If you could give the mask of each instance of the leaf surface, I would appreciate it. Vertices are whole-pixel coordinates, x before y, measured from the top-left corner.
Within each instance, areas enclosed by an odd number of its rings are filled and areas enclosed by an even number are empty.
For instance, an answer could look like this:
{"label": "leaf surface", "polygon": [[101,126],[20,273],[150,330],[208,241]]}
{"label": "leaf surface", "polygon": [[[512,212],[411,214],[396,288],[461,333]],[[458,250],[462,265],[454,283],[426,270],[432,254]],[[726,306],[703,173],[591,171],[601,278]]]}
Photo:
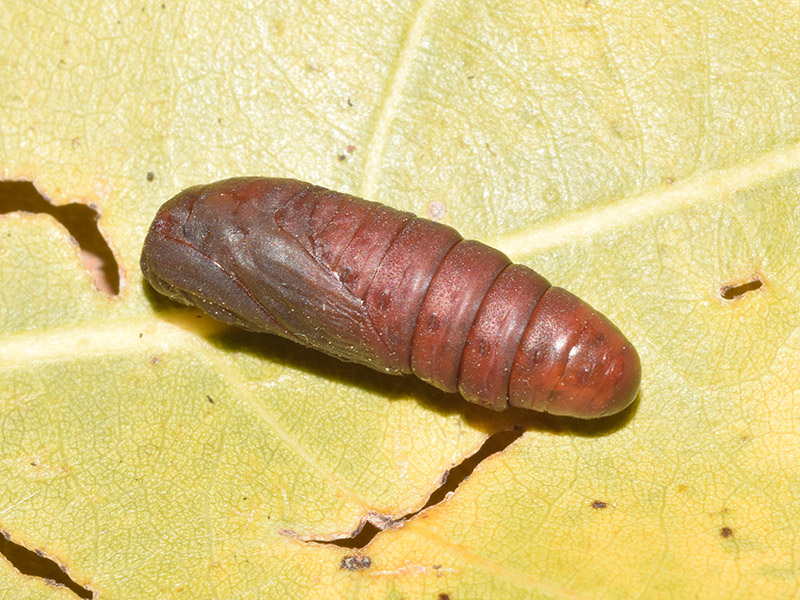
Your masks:
{"label": "leaf surface", "polygon": [[[12,212],[0,218],[0,528],[11,541],[53,559],[97,598],[513,598],[790,598],[798,594],[797,531],[800,491],[798,403],[800,172],[800,24],[790,3],[585,1],[551,4],[423,1],[415,3],[59,3],[59,7],[5,1],[1,15],[0,178],[30,181],[53,204],[83,203],[97,208],[100,229],[120,266],[122,290],[114,297],[98,289],[64,227],[48,215]],[[592,423],[549,418],[514,410],[493,414],[408,378],[393,378],[322,356],[279,339],[237,332],[153,295],[137,266],[142,241],[157,206],[186,186],[246,174],[295,177],[434,218],[493,245],[589,301],[616,322],[640,350],[644,372],[640,401],[621,416]],[[417,514],[450,470],[479,449],[488,436],[516,425],[526,430],[511,446],[489,457],[446,499]],[[23,598],[70,598],[76,594],[0,562],[0,594]],[[355,534],[366,521],[383,529],[364,549],[326,543]]]}

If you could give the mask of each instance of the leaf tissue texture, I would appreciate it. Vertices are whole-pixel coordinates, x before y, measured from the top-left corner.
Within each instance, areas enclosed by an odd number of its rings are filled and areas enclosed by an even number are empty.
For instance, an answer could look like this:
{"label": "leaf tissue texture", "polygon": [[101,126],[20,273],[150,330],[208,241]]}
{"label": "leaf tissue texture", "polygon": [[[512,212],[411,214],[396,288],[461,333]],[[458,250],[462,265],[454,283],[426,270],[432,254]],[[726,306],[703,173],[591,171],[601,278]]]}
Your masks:
{"label": "leaf tissue texture", "polygon": [[[121,271],[119,296],[98,292],[65,228],[49,215],[16,212],[0,215],[0,526],[7,539],[56,561],[76,584],[102,599],[178,597],[439,599],[504,598],[792,598],[797,596],[800,507],[800,382],[800,247],[800,20],[791,2],[454,2],[327,2],[44,3],[0,1],[0,178],[31,182],[50,203],[91,205]],[[502,252],[579,296],[619,325],[642,356],[641,399],[618,416],[587,422],[510,410],[497,414],[415,381],[339,362],[275,337],[234,330],[158,296],[145,284],[138,262],[149,224],[159,205],[189,186],[242,175],[304,180],[441,222]],[[479,449],[487,436],[517,425],[526,431],[507,448],[485,459],[446,499],[418,513],[453,468]],[[26,599],[75,598],[71,590],[22,573],[0,557],[0,596]],[[381,530],[363,549],[325,542],[353,536],[367,521]]]}

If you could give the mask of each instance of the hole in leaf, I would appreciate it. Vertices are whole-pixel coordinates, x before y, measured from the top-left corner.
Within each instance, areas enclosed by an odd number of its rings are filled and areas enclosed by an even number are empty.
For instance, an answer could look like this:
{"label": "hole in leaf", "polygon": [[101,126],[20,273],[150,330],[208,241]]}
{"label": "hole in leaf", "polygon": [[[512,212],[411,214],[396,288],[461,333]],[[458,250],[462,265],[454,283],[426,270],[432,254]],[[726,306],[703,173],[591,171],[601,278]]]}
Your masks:
{"label": "hole in leaf", "polygon": [[53,560],[44,556],[40,551],[32,551],[10,540],[6,532],[0,531],[0,554],[8,560],[18,571],[24,575],[46,579],[53,584],[66,587],[80,598],[89,599],[94,597],[93,592],[81,586],[71,579],[62,568]]}
{"label": "hole in leaf", "polygon": [[763,283],[760,278],[757,277],[752,280],[742,284],[737,284],[725,285],[720,288],[720,295],[727,300],[734,300],[749,292],[757,290],[762,287]]}
{"label": "hole in leaf", "polygon": [[323,541],[319,542],[350,549],[361,549],[368,545],[372,540],[381,530],[371,523],[367,522],[351,537],[328,541]]}
{"label": "hole in leaf", "polygon": [[[404,516],[401,520],[406,520],[431,507],[445,500],[448,494],[454,492],[459,485],[471,475],[476,467],[489,456],[503,451],[521,436],[525,430],[521,428],[491,434],[478,451],[443,475],[442,484],[433,492],[424,506],[419,510]],[[363,549],[382,530],[370,522],[366,522],[362,528],[353,537],[336,540],[319,542],[351,549]],[[393,523],[387,523],[387,528]]]}
{"label": "hole in leaf", "polygon": [[0,181],[0,214],[18,211],[49,214],[61,223],[75,240],[80,249],[81,261],[94,278],[97,288],[111,296],[119,293],[120,279],[118,265],[110,248],[97,227],[98,212],[83,204],[77,203],[61,206],[53,206],[42,196],[30,182]]}

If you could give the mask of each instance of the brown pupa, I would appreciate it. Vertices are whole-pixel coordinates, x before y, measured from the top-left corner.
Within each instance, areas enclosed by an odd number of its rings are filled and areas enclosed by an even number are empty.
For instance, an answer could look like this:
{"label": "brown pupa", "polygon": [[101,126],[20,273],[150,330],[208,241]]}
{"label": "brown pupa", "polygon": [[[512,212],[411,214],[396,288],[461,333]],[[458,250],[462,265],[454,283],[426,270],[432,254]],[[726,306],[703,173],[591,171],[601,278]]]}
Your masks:
{"label": "brown pupa", "polygon": [[502,253],[477,241],[464,240],[453,228],[375,203],[295,180],[266,178],[236,178],[186,189],[160,207],[145,241],[140,266],[154,289],[178,301],[202,309],[216,319],[251,330],[276,334],[340,358],[392,374],[412,373],[444,391],[459,392],[468,400],[496,410],[512,406],[583,418],[599,417],[619,412],[635,400],[642,371],[637,351],[610,321],[575,296],[549,282],[528,267],[513,263]]}

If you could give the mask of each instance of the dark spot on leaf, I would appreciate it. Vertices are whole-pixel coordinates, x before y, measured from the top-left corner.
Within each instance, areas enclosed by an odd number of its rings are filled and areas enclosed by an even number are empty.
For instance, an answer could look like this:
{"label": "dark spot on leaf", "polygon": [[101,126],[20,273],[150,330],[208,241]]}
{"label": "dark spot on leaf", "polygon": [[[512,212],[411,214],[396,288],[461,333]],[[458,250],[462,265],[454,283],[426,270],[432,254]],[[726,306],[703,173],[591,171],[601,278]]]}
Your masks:
{"label": "dark spot on leaf", "polygon": [[727,527],[722,527],[720,530],[720,535],[724,538],[729,538],[733,536],[733,531],[731,528]]}
{"label": "dark spot on leaf", "polygon": [[338,156],[338,160],[341,162],[345,161],[347,157],[345,154],[339,154]]}
{"label": "dark spot on leaf", "polygon": [[724,285],[721,287],[719,292],[722,297],[727,300],[734,300],[749,292],[757,290],[762,287],[763,283],[760,278],[756,277],[752,280],[742,284],[736,284]]}
{"label": "dark spot on leaf", "polygon": [[213,404],[215,402],[213,398],[209,395],[206,396],[208,402]]}
{"label": "dark spot on leaf", "polygon": [[445,593],[440,593],[438,597],[439,600],[451,600],[449,594]]}
{"label": "dark spot on leaf", "polygon": [[151,364],[154,365],[158,365],[160,361],[160,357],[156,356],[151,356],[150,361]]}
{"label": "dark spot on leaf", "polygon": [[591,507],[595,509],[603,509],[607,507],[607,503],[603,501],[599,500],[595,500],[591,502]]}
{"label": "dark spot on leaf", "polygon": [[352,571],[357,571],[367,569],[372,565],[371,560],[368,556],[358,555],[348,555],[343,558],[340,564],[340,568]]}
{"label": "dark spot on leaf", "polygon": [[146,178],[148,182],[152,182],[153,181],[155,177],[153,172],[152,171],[148,171],[146,175]]}

